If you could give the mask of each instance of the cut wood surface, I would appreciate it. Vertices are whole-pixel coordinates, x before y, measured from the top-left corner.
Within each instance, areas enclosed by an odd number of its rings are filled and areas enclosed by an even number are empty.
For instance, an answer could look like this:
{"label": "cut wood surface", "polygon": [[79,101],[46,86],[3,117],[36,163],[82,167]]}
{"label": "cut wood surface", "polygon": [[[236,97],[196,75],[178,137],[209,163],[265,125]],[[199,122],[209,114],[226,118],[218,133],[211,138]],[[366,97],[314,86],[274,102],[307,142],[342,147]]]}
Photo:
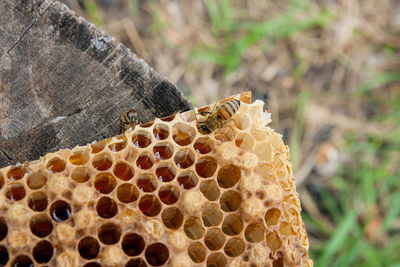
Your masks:
{"label": "cut wood surface", "polygon": [[156,117],[166,116],[176,111],[188,110],[192,107],[180,91],[172,84],[158,74],[141,59],[113,38],[78,16],[64,5],[52,0],[35,0],[31,1],[1,0],[0,6],[0,167],[25,161],[37,159],[48,152],[93,142],[117,134],[119,116],[126,109],[133,108],[137,110],[142,121],[148,121]]}

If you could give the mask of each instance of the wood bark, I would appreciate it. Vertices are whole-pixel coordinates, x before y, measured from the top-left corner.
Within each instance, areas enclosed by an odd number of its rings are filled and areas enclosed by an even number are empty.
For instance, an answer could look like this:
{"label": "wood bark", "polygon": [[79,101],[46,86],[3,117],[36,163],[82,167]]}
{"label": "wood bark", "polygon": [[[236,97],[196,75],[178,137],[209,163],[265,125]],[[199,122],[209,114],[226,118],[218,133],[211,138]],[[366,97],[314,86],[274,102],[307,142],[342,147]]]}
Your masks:
{"label": "wood bark", "polygon": [[190,104],[176,87],[158,74],[141,59],[110,36],[75,14],[63,4],[50,0],[1,0],[0,6],[0,167],[30,160],[34,160],[51,151],[82,145],[106,138],[117,134],[119,116],[125,109],[134,108],[139,112],[142,121],[148,121],[156,117],[166,116],[176,111],[183,111],[191,108]]}

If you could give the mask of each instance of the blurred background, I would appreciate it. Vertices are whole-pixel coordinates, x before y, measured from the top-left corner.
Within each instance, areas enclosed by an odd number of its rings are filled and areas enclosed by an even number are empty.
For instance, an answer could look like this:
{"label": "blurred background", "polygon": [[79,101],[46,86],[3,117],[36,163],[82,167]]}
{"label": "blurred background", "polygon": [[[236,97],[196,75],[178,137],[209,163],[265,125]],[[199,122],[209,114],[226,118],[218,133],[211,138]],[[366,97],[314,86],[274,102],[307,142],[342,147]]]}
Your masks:
{"label": "blurred background", "polygon": [[195,106],[202,106],[236,93],[251,90],[254,98],[265,100],[266,108],[272,112],[272,127],[284,136],[285,142],[290,146],[297,187],[302,202],[304,219],[310,239],[310,253],[316,266],[381,266],[400,267],[400,0],[295,0],[291,1],[257,0],[203,0],[199,1],[173,0],[146,1],[136,0],[61,0],[71,8],[116,38],[145,60],[159,73],[178,86]]}

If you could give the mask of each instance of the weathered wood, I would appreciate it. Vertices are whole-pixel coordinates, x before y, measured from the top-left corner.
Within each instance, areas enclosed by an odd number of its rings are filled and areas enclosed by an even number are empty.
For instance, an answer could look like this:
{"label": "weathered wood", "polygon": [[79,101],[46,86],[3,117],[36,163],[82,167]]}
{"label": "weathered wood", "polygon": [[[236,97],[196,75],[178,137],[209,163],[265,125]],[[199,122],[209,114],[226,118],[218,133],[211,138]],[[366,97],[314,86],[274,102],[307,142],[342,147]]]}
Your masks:
{"label": "weathered wood", "polygon": [[1,0],[0,8],[0,167],[37,158],[48,152],[98,140],[117,134],[117,119],[124,110],[131,108],[138,110],[142,120],[147,121],[155,117],[165,116],[177,111],[190,109],[190,104],[176,87],[159,75],[143,61],[121,44],[74,13],[61,3],[50,0]]}

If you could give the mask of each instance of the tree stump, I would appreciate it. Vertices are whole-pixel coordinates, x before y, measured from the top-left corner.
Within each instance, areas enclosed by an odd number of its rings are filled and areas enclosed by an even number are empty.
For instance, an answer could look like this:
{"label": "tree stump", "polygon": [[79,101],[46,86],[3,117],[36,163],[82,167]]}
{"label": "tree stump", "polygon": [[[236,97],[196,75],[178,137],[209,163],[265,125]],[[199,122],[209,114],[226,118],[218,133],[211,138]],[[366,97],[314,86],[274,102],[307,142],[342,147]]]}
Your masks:
{"label": "tree stump", "polygon": [[191,108],[190,104],[176,87],[158,74],[141,59],[113,38],[77,15],[61,3],[50,0],[2,0],[0,4],[0,136],[0,167],[25,161],[37,159],[45,153],[88,143],[115,135],[118,130],[118,118],[125,109],[133,108],[137,110],[142,121],[148,121],[156,117],[166,116],[176,111],[183,111]]}

